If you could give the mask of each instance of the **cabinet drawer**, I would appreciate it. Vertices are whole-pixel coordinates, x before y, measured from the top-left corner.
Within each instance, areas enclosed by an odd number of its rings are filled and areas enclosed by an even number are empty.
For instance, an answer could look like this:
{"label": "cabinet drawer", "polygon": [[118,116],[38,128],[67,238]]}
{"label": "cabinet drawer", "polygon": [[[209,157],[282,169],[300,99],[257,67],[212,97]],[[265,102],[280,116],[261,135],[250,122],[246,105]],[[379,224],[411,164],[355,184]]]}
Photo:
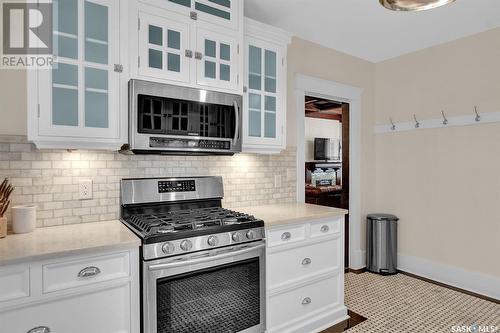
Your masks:
{"label": "cabinet drawer", "polygon": [[23,266],[13,266],[1,269],[0,270],[0,302],[9,301],[31,296],[30,295],[30,271],[29,266]]}
{"label": "cabinet drawer", "polygon": [[81,260],[67,261],[58,263],[43,265],[43,292],[45,293],[77,287],[96,283],[125,277],[129,276],[129,253],[120,253],[112,255],[87,258]]}
{"label": "cabinet drawer", "polygon": [[[87,293],[79,296],[66,298],[10,311],[0,312],[1,332],[16,333],[25,333],[37,327],[44,327],[48,328],[47,332],[60,333],[130,333],[130,285],[126,283],[118,286],[96,292]],[[35,332],[44,332],[42,329]]]}
{"label": "cabinet drawer", "polygon": [[305,239],[305,225],[298,225],[296,226],[292,226],[285,228],[273,230],[269,230],[267,238],[268,238],[268,247],[283,245],[296,242],[301,241]]}
{"label": "cabinet drawer", "polygon": [[[293,325],[293,322],[299,321],[313,312],[320,311],[324,308],[331,307],[337,305],[340,299],[339,294],[343,289],[340,283],[339,275],[314,283],[298,288],[289,292],[269,297],[267,302],[268,314],[267,320],[270,330],[275,327],[280,325],[287,324]],[[286,329],[281,330],[286,332]]]}
{"label": "cabinet drawer", "polygon": [[267,271],[269,288],[271,290],[285,284],[291,280],[295,280],[314,275],[329,269],[335,269],[339,267],[340,255],[340,240],[336,239],[307,246],[303,246],[295,249],[269,254],[268,259]]}
{"label": "cabinet drawer", "polygon": [[324,236],[337,233],[340,232],[340,228],[341,222],[340,218],[337,218],[332,220],[315,222],[311,223],[311,238]]}

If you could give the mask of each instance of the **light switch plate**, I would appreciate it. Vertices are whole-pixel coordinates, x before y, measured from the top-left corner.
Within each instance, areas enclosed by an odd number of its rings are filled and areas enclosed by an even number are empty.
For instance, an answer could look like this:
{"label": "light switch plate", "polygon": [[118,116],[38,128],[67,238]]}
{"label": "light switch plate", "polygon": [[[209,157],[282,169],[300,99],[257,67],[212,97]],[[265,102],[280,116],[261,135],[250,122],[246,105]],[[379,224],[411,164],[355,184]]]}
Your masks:
{"label": "light switch plate", "polygon": [[89,200],[93,198],[93,184],[91,179],[87,179],[85,180],[80,180],[79,185],[79,199],[82,200]]}

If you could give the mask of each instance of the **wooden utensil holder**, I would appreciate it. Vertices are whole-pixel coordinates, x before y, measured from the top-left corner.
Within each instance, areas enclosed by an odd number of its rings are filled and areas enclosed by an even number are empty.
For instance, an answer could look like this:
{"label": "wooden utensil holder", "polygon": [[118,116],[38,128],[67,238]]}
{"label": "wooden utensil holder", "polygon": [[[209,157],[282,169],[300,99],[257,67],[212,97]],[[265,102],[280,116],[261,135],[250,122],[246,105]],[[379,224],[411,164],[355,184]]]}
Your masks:
{"label": "wooden utensil holder", "polygon": [[7,236],[7,217],[1,217],[0,220],[0,238],[3,238]]}

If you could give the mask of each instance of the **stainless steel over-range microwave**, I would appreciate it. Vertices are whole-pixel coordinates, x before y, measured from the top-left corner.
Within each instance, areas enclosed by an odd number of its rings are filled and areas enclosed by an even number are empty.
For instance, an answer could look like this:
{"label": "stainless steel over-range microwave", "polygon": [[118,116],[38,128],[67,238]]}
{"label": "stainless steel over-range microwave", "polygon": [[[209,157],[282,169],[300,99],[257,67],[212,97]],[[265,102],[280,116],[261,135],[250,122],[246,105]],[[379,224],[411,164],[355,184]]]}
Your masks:
{"label": "stainless steel over-range microwave", "polygon": [[130,80],[129,85],[129,137],[130,149],[136,153],[179,154],[218,154],[231,155],[241,151],[242,96],[238,95],[223,93],[138,80]]}

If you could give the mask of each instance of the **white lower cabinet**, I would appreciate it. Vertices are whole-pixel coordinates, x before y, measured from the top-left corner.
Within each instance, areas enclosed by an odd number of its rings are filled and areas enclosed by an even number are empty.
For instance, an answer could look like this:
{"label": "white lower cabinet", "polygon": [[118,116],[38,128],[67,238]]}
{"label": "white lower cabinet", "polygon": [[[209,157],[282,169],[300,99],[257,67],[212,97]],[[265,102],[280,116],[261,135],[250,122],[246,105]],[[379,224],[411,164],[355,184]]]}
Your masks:
{"label": "white lower cabinet", "polygon": [[[11,281],[12,290],[0,287],[0,320],[2,332],[19,333],[139,333],[139,285],[138,248],[126,251],[60,258],[55,260],[40,261],[19,265],[0,267],[0,281],[6,282]],[[12,277],[18,277],[18,282],[12,281]]]}
{"label": "white lower cabinet", "polygon": [[[0,321],[5,332],[14,333],[77,333],[81,332],[104,333],[115,333],[130,332],[130,290],[128,284],[123,284],[105,289],[59,299],[45,303],[12,310],[0,313]],[[46,327],[45,331],[41,328]],[[36,328],[40,328],[37,332]]]}
{"label": "white lower cabinet", "polygon": [[287,225],[269,228],[266,235],[268,240],[266,267],[267,299],[267,332],[308,333],[317,332],[334,325],[343,320],[347,319],[347,309],[344,304],[344,293],[343,232],[343,218],[331,218],[312,221],[307,223]]}

